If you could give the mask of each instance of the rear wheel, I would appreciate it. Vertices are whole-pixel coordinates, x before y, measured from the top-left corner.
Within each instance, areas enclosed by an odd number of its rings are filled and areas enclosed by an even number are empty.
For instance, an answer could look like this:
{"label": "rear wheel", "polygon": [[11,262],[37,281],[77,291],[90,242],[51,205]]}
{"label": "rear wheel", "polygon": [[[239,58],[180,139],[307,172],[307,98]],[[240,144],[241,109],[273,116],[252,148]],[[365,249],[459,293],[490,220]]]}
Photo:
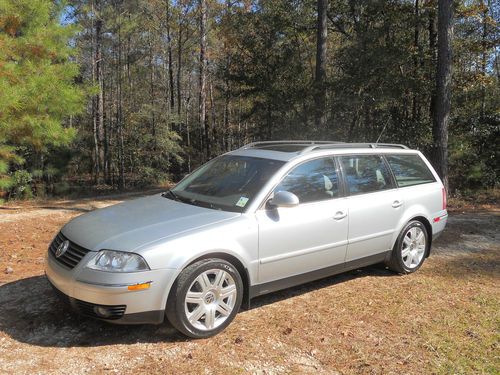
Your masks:
{"label": "rear wheel", "polygon": [[394,246],[388,266],[391,269],[396,272],[406,274],[414,272],[420,268],[423,263],[429,245],[427,229],[424,224],[417,220],[412,220],[402,230]]}
{"label": "rear wheel", "polygon": [[222,331],[233,320],[241,305],[243,293],[243,285],[241,277],[235,267],[227,261],[220,259],[205,259],[188,266],[181,273],[172,288],[167,304],[166,311],[167,317],[173,326],[186,335],[193,338],[203,338],[213,336]]}

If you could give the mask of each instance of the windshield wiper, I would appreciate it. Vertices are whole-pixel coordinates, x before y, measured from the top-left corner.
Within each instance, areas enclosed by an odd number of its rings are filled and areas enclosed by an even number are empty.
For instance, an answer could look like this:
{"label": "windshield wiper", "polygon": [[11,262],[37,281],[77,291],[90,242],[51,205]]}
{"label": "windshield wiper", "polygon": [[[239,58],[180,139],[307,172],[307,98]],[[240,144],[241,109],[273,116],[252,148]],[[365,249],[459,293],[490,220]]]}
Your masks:
{"label": "windshield wiper", "polygon": [[220,210],[220,208],[213,204],[209,202],[202,201],[194,199],[190,199],[189,202],[191,204],[201,207],[213,209]]}
{"label": "windshield wiper", "polygon": [[173,192],[174,191],[169,190],[161,194],[161,196],[166,198],[170,198],[177,201],[181,201],[181,200],[178,195]]}
{"label": "windshield wiper", "polygon": [[171,190],[165,191],[167,192],[162,193],[162,196],[168,198],[184,203],[186,203],[194,205],[200,205],[197,200],[183,197],[175,193]]}
{"label": "windshield wiper", "polygon": [[197,206],[213,209],[217,210],[221,210],[221,207],[219,207],[211,203],[194,199],[193,199],[182,197],[170,190],[167,191],[161,194],[162,197],[168,198],[177,201]]}

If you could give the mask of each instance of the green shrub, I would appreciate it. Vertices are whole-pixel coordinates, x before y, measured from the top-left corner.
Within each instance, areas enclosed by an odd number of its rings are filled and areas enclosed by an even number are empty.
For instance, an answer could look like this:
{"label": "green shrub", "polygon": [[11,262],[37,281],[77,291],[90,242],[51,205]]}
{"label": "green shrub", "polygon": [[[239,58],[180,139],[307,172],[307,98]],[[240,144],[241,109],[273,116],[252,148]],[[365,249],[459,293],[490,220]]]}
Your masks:
{"label": "green shrub", "polygon": [[68,193],[70,188],[69,184],[67,182],[63,181],[61,181],[53,184],[53,191],[54,195],[58,196],[59,195],[64,195]]}
{"label": "green shrub", "polygon": [[137,171],[137,180],[136,185],[140,187],[144,187],[149,186],[156,185],[160,182],[166,179],[166,175],[162,172],[154,168],[150,167],[140,167]]}
{"label": "green shrub", "polygon": [[32,176],[30,172],[26,170],[17,170],[12,175],[10,192],[9,197],[15,199],[29,199],[33,197],[32,187],[31,189]]}

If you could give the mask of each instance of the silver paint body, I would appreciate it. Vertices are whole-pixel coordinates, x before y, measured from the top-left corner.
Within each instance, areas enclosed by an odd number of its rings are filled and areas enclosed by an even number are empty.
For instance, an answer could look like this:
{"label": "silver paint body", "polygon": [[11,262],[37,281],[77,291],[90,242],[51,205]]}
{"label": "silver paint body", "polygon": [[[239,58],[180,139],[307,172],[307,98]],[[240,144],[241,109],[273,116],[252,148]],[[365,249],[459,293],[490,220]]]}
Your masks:
{"label": "silver paint body", "polygon": [[[247,270],[250,285],[254,286],[359,259],[391,250],[403,226],[414,217],[425,217],[431,225],[433,238],[442,232],[446,224],[447,213],[442,206],[442,183],[431,165],[418,151],[397,149],[372,149],[361,148],[320,150],[302,154],[253,149],[239,149],[229,154],[284,160],[285,164],[266,184],[244,213],[227,212],[194,206],[165,198],[159,194],[126,202],[82,215],[67,223],[62,229],[64,236],[81,246],[91,250],[74,269],[68,270],[60,266],[51,256],[47,256],[46,275],[60,291],[73,298],[104,305],[127,304],[126,314],[165,309],[170,288],[181,271],[196,259],[212,253],[225,253],[237,258]],[[295,207],[280,207],[273,211],[265,209],[265,203],[271,196],[273,189],[288,172],[298,164],[318,157],[357,154],[408,154],[420,154],[437,180],[433,183],[393,189],[317,202],[301,204]],[[112,273],[89,269],[85,266],[102,248],[137,253],[144,257],[151,270],[131,273]],[[150,289],[128,292],[127,285],[152,281]],[[394,207],[396,200],[401,205]]]}

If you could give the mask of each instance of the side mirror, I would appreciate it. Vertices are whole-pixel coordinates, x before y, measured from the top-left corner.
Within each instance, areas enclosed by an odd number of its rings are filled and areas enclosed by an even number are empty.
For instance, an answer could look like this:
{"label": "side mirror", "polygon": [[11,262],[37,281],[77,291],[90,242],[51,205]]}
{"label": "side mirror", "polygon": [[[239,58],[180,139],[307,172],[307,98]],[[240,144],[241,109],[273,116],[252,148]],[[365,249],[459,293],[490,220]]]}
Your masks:
{"label": "side mirror", "polygon": [[299,198],[294,194],[290,192],[286,191],[279,191],[275,193],[273,198],[268,201],[269,206],[280,207],[293,207],[298,205],[299,203]]}

